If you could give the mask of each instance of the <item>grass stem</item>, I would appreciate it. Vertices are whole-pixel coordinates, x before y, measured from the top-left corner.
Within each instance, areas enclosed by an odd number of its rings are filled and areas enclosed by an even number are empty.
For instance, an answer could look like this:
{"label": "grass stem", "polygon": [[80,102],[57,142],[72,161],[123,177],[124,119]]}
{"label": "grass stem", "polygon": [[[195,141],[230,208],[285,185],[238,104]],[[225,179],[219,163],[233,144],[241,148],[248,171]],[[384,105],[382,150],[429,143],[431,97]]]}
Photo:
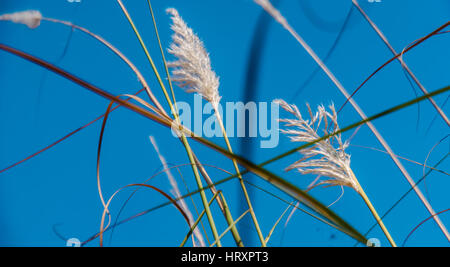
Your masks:
{"label": "grass stem", "polygon": [[[282,17],[278,10],[275,10],[272,5],[264,9],[270,14],[295,38],[304,49],[314,60],[344,96],[347,99],[345,103],[349,102],[360,116],[381,144],[388,153],[396,165],[411,187],[413,187],[416,194],[427,210],[434,219],[436,223],[448,240],[450,241],[450,235],[446,227],[438,216],[434,216],[436,213],[430,203],[425,197],[422,192],[418,187],[414,187],[415,182],[409,173],[400,161],[390,146],[372,122],[368,118],[366,114],[353,98],[353,93],[351,96],[334,74],[325,64],[315,52],[301,36],[292,28],[284,17]],[[438,32],[449,25],[450,25],[450,22],[447,22],[432,33],[416,42],[414,45],[415,46],[427,39],[430,36]],[[402,54],[399,54],[389,61],[390,62],[394,60]],[[425,94],[428,100],[431,96],[431,94]],[[384,66],[389,63],[385,63]],[[409,49],[413,47],[412,45]],[[407,48],[404,52],[408,50]]]}
{"label": "grass stem", "polygon": [[366,194],[356,177],[352,171],[351,170],[351,174],[354,178],[357,184],[357,191],[363,199],[369,209],[373,215],[379,225],[390,243],[392,247],[397,247],[396,243],[395,242],[391,236],[389,232],[385,226],[382,220],[378,214],[375,208]]}
{"label": "grass stem", "polygon": [[[216,241],[218,246],[222,246],[221,245],[218,234],[212,214],[207,201],[206,195],[203,189],[203,185],[201,181],[200,176],[197,165],[196,165],[192,150],[188,142],[184,133],[181,133],[181,140],[186,151],[188,155],[189,160],[191,163],[197,185],[200,190],[201,188],[200,194],[201,198],[211,229]],[[170,107],[170,109],[177,123],[179,120],[176,110],[175,110],[171,100],[152,58],[143,40],[132,19],[127,10],[123,4],[121,0],[117,0],[122,10],[133,29],[150,63],[156,77],[161,87],[165,97]]]}
{"label": "grass stem", "polygon": [[[216,189],[213,183],[205,169],[196,156],[194,152],[193,154],[194,160],[198,167],[198,168],[204,179],[210,187],[211,192],[215,195],[219,192],[221,197],[216,199],[221,210],[229,226],[232,226],[231,229],[232,234],[237,246],[243,247],[243,243],[236,227],[233,223],[234,221],[231,215],[231,213],[224,196],[221,192]],[[164,67],[171,92],[174,110],[174,114],[178,122],[179,113],[178,109],[172,81],[169,71],[161,40],[160,38],[155,15],[153,11],[152,5],[150,0],[147,0],[148,4],[153,23],[155,34],[157,38]],[[171,105],[170,101],[168,98],[169,105]]]}
{"label": "grass stem", "polygon": [[[256,216],[247,190],[241,174],[239,168],[239,167],[235,159],[232,159],[235,170],[238,175],[239,181],[249,208],[250,213],[255,227],[262,246],[262,247],[266,247],[266,242],[261,230]],[[220,113],[216,107],[214,107],[216,116],[219,124],[221,128],[227,147],[230,153],[233,153],[232,148],[227,135],[226,130],[224,126],[222,118],[220,114]]]}
{"label": "grass stem", "polygon": [[[191,227],[188,233],[185,237],[180,246],[180,247],[184,247],[187,241],[194,231],[195,229],[201,221],[201,220],[206,212],[205,208],[201,213],[197,219]],[[218,196],[221,191],[219,191],[212,197],[213,198],[209,201],[208,206],[210,206],[215,199],[217,199]]]}

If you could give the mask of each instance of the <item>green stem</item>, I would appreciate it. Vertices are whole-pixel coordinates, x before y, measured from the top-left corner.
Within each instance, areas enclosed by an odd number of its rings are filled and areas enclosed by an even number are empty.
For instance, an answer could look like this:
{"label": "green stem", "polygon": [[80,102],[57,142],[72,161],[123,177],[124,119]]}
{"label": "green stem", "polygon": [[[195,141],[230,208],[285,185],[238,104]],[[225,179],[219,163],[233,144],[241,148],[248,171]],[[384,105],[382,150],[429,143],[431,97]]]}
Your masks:
{"label": "green stem", "polygon": [[[249,212],[251,211],[249,210],[246,211],[235,221],[219,236],[219,240],[231,229]],[[217,244],[215,243],[217,242],[214,242],[214,243],[209,246],[212,247]]]}
{"label": "green stem", "polygon": [[265,240],[266,244],[268,243],[273,233],[280,222],[288,210],[292,207],[295,209],[296,206],[293,205],[294,202],[291,202],[278,219],[275,223],[267,236]]}
{"label": "green stem", "polygon": [[[203,210],[197,219],[191,227],[188,233],[185,237],[180,246],[180,247],[184,247],[187,241],[191,235],[194,231],[197,226],[200,222],[206,211],[207,210]],[[209,207],[212,203],[217,197],[221,191],[218,191],[212,198],[209,202],[208,205]]]}
{"label": "green stem", "polygon": [[[280,159],[328,138],[355,128],[368,122],[396,112],[431,97],[450,91],[450,86],[435,90],[427,95],[413,99],[392,107],[362,120],[349,125],[331,134],[326,135],[316,140],[293,149],[260,164],[256,164],[230,152],[210,141],[201,137],[197,136],[189,130],[184,128],[182,130],[189,134],[192,138],[200,143],[229,158],[235,159],[246,169],[243,173],[251,172],[268,182],[275,187],[311,208],[327,219],[326,221],[320,217],[313,214],[308,214],[345,233],[364,244],[368,241],[366,238],[343,219],[319,202],[314,198],[294,185],[267,170],[263,167]],[[115,102],[120,105],[163,126],[171,128],[171,120],[164,118],[130,102],[121,99],[99,88],[44,60],[6,45],[0,43],[0,50],[4,51],[22,58],[51,71],[59,75],[102,97]],[[215,182],[215,185],[219,185],[236,177],[236,175],[231,176]],[[209,186],[184,196],[189,196],[211,187]],[[171,203],[160,204],[161,207]],[[94,236],[88,242],[98,236]]]}
{"label": "green stem", "polygon": [[356,177],[352,171],[351,170],[351,175],[352,175],[357,184],[357,191],[363,199],[369,209],[373,215],[379,225],[390,243],[392,247],[397,247],[396,243],[395,242],[388,231],[373,205],[368,197],[362,187],[359,183]]}
{"label": "green stem", "polygon": [[[165,70],[170,88],[176,116],[179,114],[172,82],[167,63],[161,42],[155,16],[152,8],[151,1],[147,0],[149,8],[152,18],[155,31],[164,65]],[[217,199],[220,208],[229,226],[232,226],[231,230],[232,234],[237,246],[243,247],[243,243],[236,227],[233,223],[234,221],[231,215],[231,213],[224,196],[221,192],[220,194],[221,197]],[[198,166],[200,172],[204,178],[208,185],[213,185],[211,188],[211,192],[216,195],[218,191],[216,189],[203,166],[202,166],[199,161],[193,152],[194,159]]]}
{"label": "green stem", "polygon": [[[167,63],[161,42],[155,16],[152,8],[151,1],[147,0],[149,8],[152,18],[155,32],[158,42],[160,48],[160,52],[162,57],[166,74],[170,88],[175,111],[178,117],[178,108],[176,103],[176,99],[171,78],[167,64]],[[222,212],[229,226],[234,222],[233,218],[231,216],[228,205],[226,203],[225,198],[223,194],[221,194],[221,198],[218,198],[217,201]],[[194,154],[194,158],[198,166],[200,172],[209,186],[213,184],[206,171],[200,163]],[[231,230],[232,234],[237,246],[243,247],[243,243],[237,229],[234,225]],[[211,188],[211,192],[215,195],[217,192],[216,188],[213,185]]]}
{"label": "green stem", "polygon": [[[187,153],[193,170],[197,185],[199,189],[202,202],[205,209],[210,226],[218,246],[221,246],[218,233],[208,204],[208,200],[206,199],[206,195],[203,189],[203,185],[201,181],[199,173],[193,154],[192,150],[183,132],[181,135],[181,140],[185,148]],[[174,116],[176,122],[179,122],[178,114],[174,108],[171,101],[160,75],[146,46],[140,34],[127,10],[123,4],[121,0],[117,0],[122,9],[122,10],[134,31],[150,63],[156,77],[161,87],[165,97],[170,107],[171,111]]]}
{"label": "green stem", "polygon": [[221,191],[218,192],[220,192],[220,196],[223,203],[224,210],[223,212],[226,220],[229,227],[231,227],[231,232],[235,241],[237,246],[242,247],[244,247],[244,244],[242,240],[235,224],[234,225],[234,220],[232,216],[225,198]]}
{"label": "green stem", "polygon": [[200,190],[200,194],[203,205],[205,209],[208,220],[214,237],[217,242],[217,246],[221,246],[218,233],[215,224],[208,202],[206,198],[205,190],[203,189],[203,185],[201,181],[198,169],[194,159],[192,151],[190,146],[184,134],[181,137],[182,142],[185,147],[186,150],[190,161],[192,163],[192,167],[197,185]]}
{"label": "green stem", "polygon": [[[248,205],[253,222],[255,227],[262,246],[262,247],[266,247],[266,242],[261,230],[256,216],[253,209],[244,181],[240,172],[239,167],[236,160],[232,159],[233,164],[237,174],[238,174],[239,181]],[[230,153],[233,153],[232,148],[227,135],[226,130],[224,126],[223,121],[216,105],[212,105],[214,106],[215,114],[216,116],[220,126],[228,149]]]}

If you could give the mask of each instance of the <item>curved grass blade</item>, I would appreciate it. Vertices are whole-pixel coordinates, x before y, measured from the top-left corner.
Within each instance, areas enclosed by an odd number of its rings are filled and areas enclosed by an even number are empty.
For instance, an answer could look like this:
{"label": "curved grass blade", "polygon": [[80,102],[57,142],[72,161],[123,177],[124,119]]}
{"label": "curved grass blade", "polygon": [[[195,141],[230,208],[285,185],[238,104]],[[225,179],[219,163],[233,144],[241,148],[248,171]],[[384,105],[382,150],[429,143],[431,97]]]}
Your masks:
{"label": "curved grass blade", "polygon": [[109,213],[108,208],[109,207],[111,202],[117,194],[123,190],[123,189],[131,187],[142,187],[154,190],[169,200],[177,209],[183,216],[189,226],[190,227],[191,227],[190,222],[188,217],[184,211],[175,200],[166,193],[157,187],[145,184],[129,184],[117,190],[109,199],[104,208],[101,221],[99,235],[100,242],[100,246],[104,245],[103,244],[103,235],[105,231],[104,224],[105,217],[106,213]]}
{"label": "curved grass blade", "polygon": [[[294,29],[282,15],[278,10],[273,7],[269,0],[253,0],[264,9],[291,34],[304,49],[314,60],[321,68],[323,71],[352,106],[362,119],[366,121],[367,116],[358,103],[354,100],[340,81],[309,45]],[[414,181],[409,173],[400,161],[395,155],[391,147],[372,122],[367,121],[367,125],[379,142],[386,150],[395,164],[409,184],[413,187]],[[415,186],[414,190],[417,196],[427,210],[431,215],[435,214],[435,211],[420,189]],[[450,243],[450,234],[445,226],[438,216],[434,216],[435,222]]]}
{"label": "curved grass blade", "polygon": [[[124,5],[121,0],[116,0],[122,10],[133,30],[135,34],[138,39],[141,46],[144,51],[163,92],[167,102],[170,107],[171,112],[175,118],[178,123],[179,120],[178,113],[172,102],[164,84],[153,60],[148,50],[146,45],[141,36],[130,15],[128,11]],[[192,164],[192,168],[198,188],[204,188],[202,183],[197,165],[195,165],[197,159],[188,142],[184,134],[185,133],[181,133],[180,139],[187,153],[189,159]],[[201,190],[200,194],[203,206],[205,208],[210,227],[216,240],[218,239],[218,235],[213,216],[209,208],[208,203],[205,192]],[[152,13],[153,21],[156,22]],[[220,241],[218,241],[218,245],[221,246]],[[157,32],[156,24],[155,22],[155,29]],[[150,1],[148,3],[151,9]],[[157,34],[158,40],[159,38],[159,34]]]}
{"label": "curved grass blade", "polygon": [[[300,189],[267,170],[241,157],[236,155],[206,139],[197,136],[186,129],[182,129],[187,135],[209,147],[221,153],[231,159],[236,159],[239,163],[250,171],[259,176],[281,190],[300,201],[304,202],[308,206],[341,228],[343,231],[359,241],[365,243],[366,239],[357,231],[341,218],[318,201]],[[60,75],[109,100],[117,103],[133,111],[158,123],[169,128],[172,126],[172,121],[155,114],[134,104],[123,100],[85,81],[47,62],[23,52],[2,44],[0,44],[0,49],[11,53],[17,55],[34,63],[42,66]],[[204,190],[205,187],[201,186],[198,190]]]}
{"label": "curved grass blade", "polygon": [[[178,119],[179,113],[176,101],[176,98],[171,77],[159,33],[154,12],[153,11],[152,5],[150,0],[147,0],[149,9],[151,15],[155,33],[158,43],[162,60],[169,85],[171,93],[173,104],[168,97],[167,100],[170,106],[173,110],[176,120]],[[214,195],[218,192],[213,183],[209,175],[194,152],[192,150],[192,156],[196,165],[202,176],[208,185],[213,185],[209,188]],[[225,217],[226,221],[230,225],[233,221],[229,212],[229,208],[226,203],[225,197],[222,194],[222,199],[218,197],[217,201],[220,209]],[[237,246],[243,246],[242,241],[239,233],[236,227],[233,227],[231,230],[235,241]],[[189,144],[183,140],[181,140],[186,147]],[[136,35],[140,38],[138,33],[136,30]],[[129,22],[133,25],[132,21]],[[165,91],[164,87],[161,88]]]}
{"label": "curved grass blade", "polygon": [[163,108],[154,95],[149,86],[147,82],[141,73],[135,65],[118,49],[109,42],[100,36],[94,33],[83,27],[77,25],[70,22],[51,18],[44,17],[43,20],[50,22],[59,24],[64,25],[73,29],[77,29],[98,41],[99,42],[109,49],[120,58],[123,62],[127,64],[131,70],[135,73],[139,81],[145,89],[150,99],[161,114],[167,115],[166,111]]}
{"label": "curved grass blade", "polygon": [[344,103],[340,108],[338,112],[340,112],[345,106],[367,82],[388,65],[397,59],[410,51],[428,39],[436,35],[443,33],[448,33],[446,32],[440,32],[449,26],[450,25],[450,21],[442,25],[427,35],[417,40],[407,47],[400,53],[397,54],[383,64],[367,77],[350,95]]}
{"label": "curved grass blade", "polygon": [[[450,90],[450,86],[435,91],[428,94],[406,102],[343,128],[336,132],[323,137],[313,142],[291,150],[260,165],[259,166],[241,157],[236,155],[206,139],[196,136],[186,128],[182,130],[186,132],[195,140],[217,151],[230,158],[234,158],[244,167],[249,171],[259,176],[282,191],[305,204],[338,226],[346,233],[361,242],[366,243],[366,238],[357,231],[341,218],[322,204],[300,189],[283,179],[267,170],[261,167],[309,146],[315,143],[331,137],[335,135],[349,130],[355,128],[368,122],[392,113],[428,98],[448,91]],[[114,101],[133,111],[158,123],[167,127],[171,127],[171,122],[151,112],[133,104],[116,97],[115,96],[92,85],[49,63],[23,52],[2,44],[0,44],[0,49],[16,55],[42,66],[76,83],[109,100]],[[222,180],[231,180],[233,177]],[[204,187],[199,190],[204,190]]]}
{"label": "curved grass blade", "polygon": [[[323,59],[324,63],[328,62],[340,42],[341,41],[345,31],[348,27],[348,25],[354,9],[351,5],[350,8],[336,38]],[[316,76],[321,70],[320,66],[316,66],[312,73],[302,82],[302,83],[295,92],[290,101],[288,101],[292,103],[306,88],[313,80]]]}
{"label": "curved grass blade", "polygon": [[415,231],[421,226],[429,220],[433,218],[433,217],[444,213],[450,211],[450,209],[445,209],[447,210],[444,210],[435,214],[436,215],[431,216],[424,220],[415,227],[408,235],[405,239],[402,244],[402,248],[403,247],[407,244],[406,243]]}
{"label": "curved grass blade", "polygon": [[[353,5],[358,9],[363,16],[383,41],[395,57],[397,53],[396,51],[389,42],[385,35],[381,31],[378,27],[370,18],[367,14],[362,8],[359,4],[357,0],[352,0]],[[409,75],[414,81],[424,94],[428,94],[428,91],[422,84],[404,61],[402,57],[396,58]],[[438,105],[432,97],[428,99],[433,106],[444,121],[450,128],[450,121],[444,111]]]}
{"label": "curved grass blade", "polygon": [[277,220],[269,232],[269,233],[266,238],[265,240],[266,244],[268,243],[275,229],[278,225],[279,223],[286,213],[291,207],[291,206],[294,207],[293,204],[295,202],[291,202],[289,205],[284,211],[281,215]]}
{"label": "curved grass blade", "polygon": [[[417,165],[420,166],[421,166],[425,169],[430,169],[438,172],[447,176],[450,176],[450,173],[447,173],[447,172],[437,168],[423,164],[405,157],[399,155],[395,155],[399,158]],[[359,145],[352,144],[349,146],[362,148],[366,149],[371,150],[378,152],[385,153],[383,154],[388,154],[386,151],[372,147],[363,146]],[[425,173],[424,174],[425,176]]]}
{"label": "curved grass blade", "polygon": [[[413,191],[413,188],[411,188],[408,190],[394,203],[381,217],[383,219],[393,211],[403,199],[405,199],[408,194],[412,191]],[[441,164],[450,156],[450,152],[449,152],[438,162],[435,164],[433,168],[436,168]],[[418,186],[426,177],[432,173],[433,169],[431,169],[420,179],[419,179],[415,185],[416,186]],[[368,235],[377,225],[378,224],[374,224],[366,231],[365,235]]]}

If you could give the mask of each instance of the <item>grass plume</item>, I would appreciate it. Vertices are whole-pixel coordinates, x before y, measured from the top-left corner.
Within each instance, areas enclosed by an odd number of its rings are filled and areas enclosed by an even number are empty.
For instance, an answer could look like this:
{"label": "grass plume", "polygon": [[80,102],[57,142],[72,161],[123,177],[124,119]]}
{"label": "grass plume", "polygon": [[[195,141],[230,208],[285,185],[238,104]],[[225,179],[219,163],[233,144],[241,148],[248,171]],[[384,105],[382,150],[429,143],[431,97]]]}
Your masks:
{"label": "grass plume", "polygon": [[310,120],[304,118],[296,105],[290,105],[281,99],[276,102],[285,110],[293,115],[296,119],[281,119],[280,121],[286,123],[287,130],[280,130],[285,134],[289,135],[292,142],[310,143],[322,138],[318,131],[323,131],[324,136],[329,136],[333,133],[328,130],[330,128],[337,133],[328,138],[324,138],[313,145],[299,150],[303,157],[291,165],[286,170],[288,171],[296,169],[303,174],[314,174],[328,179],[322,181],[317,185],[323,185],[327,187],[334,186],[346,186],[352,188],[362,197],[386,236],[392,246],[396,248],[396,244],[360,184],[353,172],[350,166],[350,155],[344,151],[349,145],[348,141],[343,143],[338,122],[337,113],[332,103],[329,107],[329,111],[322,105],[319,106],[315,115],[309,105],[307,105],[308,111],[310,116]]}
{"label": "grass plume", "polygon": [[[172,15],[172,19],[173,23],[171,28],[174,32],[172,37],[173,41],[168,52],[177,58],[177,60],[168,64],[172,69],[172,79],[179,83],[180,87],[185,88],[187,93],[197,93],[210,103],[214,109],[217,120],[220,126],[229,152],[233,153],[218,107],[221,98],[219,94],[219,79],[216,74],[212,69],[210,59],[203,44],[198,37],[187,25],[176,10],[172,8],[166,11]],[[266,243],[258,222],[257,218],[254,212],[249,195],[240,172],[237,162],[233,159],[233,164],[238,175],[243,192],[258,235],[262,246],[265,247]]]}
{"label": "grass plume", "polygon": [[28,11],[24,11],[7,14],[2,15],[0,16],[0,20],[6,21],[10,21],[14,23],[23,24],[32,29],[39,27],[40,24],[42,19],[42,15],[40,11],[34,10],[30,10]]}

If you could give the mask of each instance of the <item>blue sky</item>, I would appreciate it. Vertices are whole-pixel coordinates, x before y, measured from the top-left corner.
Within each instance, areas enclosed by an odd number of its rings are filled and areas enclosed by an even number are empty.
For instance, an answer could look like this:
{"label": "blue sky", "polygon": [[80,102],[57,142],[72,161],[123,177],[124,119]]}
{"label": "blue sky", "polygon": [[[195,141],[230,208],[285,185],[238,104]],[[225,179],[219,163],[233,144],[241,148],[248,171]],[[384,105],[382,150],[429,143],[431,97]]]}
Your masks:
{"label": "blue sky", "polygon": [[[101,122],[97,122],[50,150],[27,162],[0,175],[0,246],[65,246],[65,239],[73,237],[85,240],[98,231],[102,209],[96,186],[96,155]],[[0,51],[0,169],[19,161],[95,118],[106,110],[108,102],[76,85],[37,66]],[[163,45],[168,48],[171,33],[165,8],[174,7],[201,38],[210,53],[213,68],[220,77],[222,101],[241,101],[248,92],[246,86],[248,59],[252,49],[252,40],[263,10],[249,0],[222,1],[214,0],[153,0],[153,4]],[[0,42],[44,59],[114,94],[133,93],[140,88],[135,76],[117,57],[90,38],[69,28],[45,22],[35,30],[10,23],[0,22]],[[124,109],[113,112],[107,126],[102,153],[101,171],[103,191],[108,196],[125,184],[142,182],[162,168],[148,137],[155,136],[163,154],[171,164],[188,164],[188,158],[179,141],[169,136],[167,130]],[[346,100],[322,71],[293,99],[302,84],[316,68],[316,64],[296,41],[279,25],[268,19],[265,42],[261,44],[260,65],[249,65],[256,74],[254,101],[271,101],[279,97],[294,103],[304,111],[305,103],[313,105],[335,103],[338,107]],[[46,17],[71,21],[100,35],[120,49],[139,68],[162,103],[164,98],[139,43],[116,2],[83,0],[79,4],[66,1],[2,0],[0,14],[37,8]],[[359,0],[360,4],[385,34],[395,49],[399,51],[415,40],[429,33],[450,19],[450,2],[445,0],[422,1],[416,0],[382,0],[381,4]],[[353,9],[346,26],[327,64],[348,90],[353,91],[368,75],[393,56],[359,12]],[[354,138],[348,151],[352,157],[352,168],[380,214],[384,213],[409,189],[409,185],[389,157],[382,153],[358,147],[363,146],[383,149],[367,127],[363,127]],[[439,117],[427,130],[436,113],[427,101],[373,122],[398,155],[423,163],[432,147],[449,133],[448,128]],[[274,1],[296,30],[323,59],[333,45],[352,6],[351,1],[319,0]],[[111,240],[109,234],[105,244],[116,246],[178,246],[188,229],[183,219],[170,205],[117,227]],[[398,62],[394,62],[377,74],[354,98],[367,114],[371,115],[416,97]],[[429,92],[449,85],[448,73],[450,57],[447,34],[432,38],[405,55],[405,60]],[[269,244],[275,246],[352,246],[355,242],[343,234],[301,212],[296,212],[283,235],[283,225],[277,228]],[[411,192],[384,221],[397,243],[401,244],[411,230],[429,215],[415,194]],[[364,234],[374,221],[364,202],[351,190],[346,188],[344,197],[331,208]],[[146,1],[124,1],[161,71],[162,66]],[[252,196],[262,229],[267,234],[287,205],[257,189],[253,189]],[[437,212],[448,209],[450,180],[444,174],[433,172],[420,187]],[[406,245],[414,246],[448,246],[448,242],[431,219],[413,234]],[[125,218],[165,202],[161,195],[141,189],[127,205],[120,218]],[[293,155],[267,167],[303,189],[315,178],[282,170],[300,157]],[[234,167],[229,160],[196,143],[191,144],[203,162],[230,170]],[[252,161],[259,163],[294,147],[283,135],[277,148],[271,149],[254,148]],[[219,186],[226,194],[235,218],[239,216],[241,201],[236,180]],[[324,189],[318,188],[311,193],[325,204],[331,204],[340,194],[339,188]],[[449,140],[444,140],[429,156],[427,164],[433,166],[449,151]],[[361,119],[348,104],[338,118],[342,127]],[[259,245],[249,221],[244,221],[240,229],[248,238],[248,245]],[[415,181],[423,176],[423,166],[402,161]],[[112,204],[111,211],[116,215],[132,190],[121,193]],[[187,166],[179,169],[190,189],[196,188],[192,172]],[[151,180],[151,184],[169,191],[171,186],[163,174]],[[255,177],[253,182],[290,202],[290,198]],[[367,236],[381,239],[382,245],[389,245],[380,229],[376,228]],[[193,97],[176,88],[177,99],[192,103]],[[227,177],[224,173],[211,168],[210,175],[216,180]],[[241,140],[235,137],[231,143],[238,154]],[[436,103],[443,104],[449,93],[435,97]],[[450,226],[450,213],[444,213],[439,217]],[[438,168],[448,172],[450,163],[445,160]],[[222,231],[227,227],[219,217],[218,226]],[[233,244],[230,236],[225,236],[224,244]],[[226,146],[221,139],[213,138],[214,142]],[[184,186],[179,174],[175,173],[183,190]],[[197,208],[202,208],[197,195],[195,201]],[[447,114],[450,110],[447,105],[442,108]]]}

